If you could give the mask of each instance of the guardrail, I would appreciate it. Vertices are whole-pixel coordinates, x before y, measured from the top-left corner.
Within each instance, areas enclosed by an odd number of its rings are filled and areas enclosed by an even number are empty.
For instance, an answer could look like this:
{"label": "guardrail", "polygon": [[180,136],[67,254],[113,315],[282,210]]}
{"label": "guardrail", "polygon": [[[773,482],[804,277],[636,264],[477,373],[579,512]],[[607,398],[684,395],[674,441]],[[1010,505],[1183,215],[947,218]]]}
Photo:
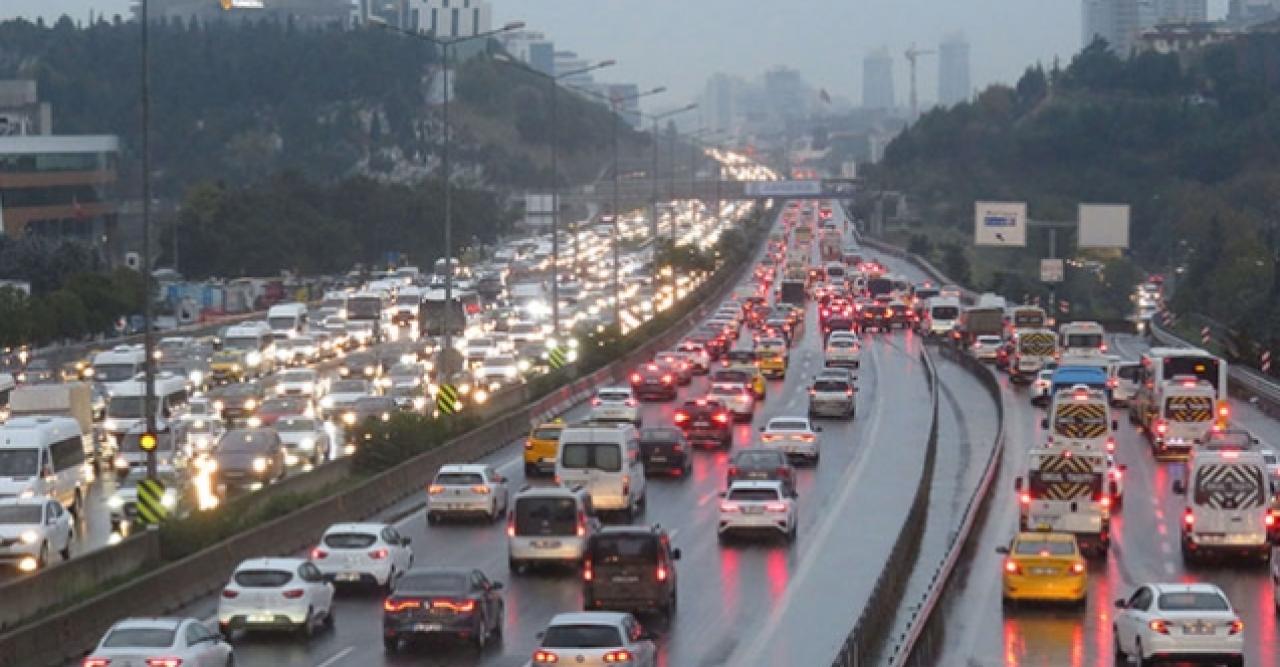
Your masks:
{"label": "guardrail", "polygon": [[[442,464],[476,460],[527,434],[531,422],[575,405],[586,393],[605,381],[624,377],[632,366],[648,359],[653,352],[672,345],[716,306],[754,265],[751,261],[735,266],[726,265],[694,293],[700,304],[670,327],[604,367],[529,404],[518,407],[476,429],[372,477],[357,486],[314,503],[179,560],[164,565],[101,594],[0,635],[0,667],[54,667],[81,656],[91,649],[115,619],[132,616],[151,616],[170,613],[224,586],[229,573],[245,558],[295,553],[308,547],[332,523],[364,519],[390,507],[425,487]],[[58,567],[83,568],[76,559]],[[756,247],[764,238],[763,232],[750,240]]]}
{"label": "guardrail", "polygon": [[[1265,376],[1249,368],[1237,365],[1229,365],[1229,387],[1271,416],[1280,417],[1280,385],[1272,381]],[[1178,336],[1162,326],[1156,317],[1150,320],[1150,330],[1153,338],[1163,345],[1179,347],[1201,347]]]}
{"label": "guardrail", "polygon": [[860,667],[874,663],[891,629],[906,586],[914,569],[926,525],[935,465],[938,433],[938,380],[935,366],[926,348],[922,347],[920,354],[925,375],[930,389],[931,419],[924,460],[913,501],[883,568],[877,577],[874,587],[853,628],[832,663],[832,667]]}

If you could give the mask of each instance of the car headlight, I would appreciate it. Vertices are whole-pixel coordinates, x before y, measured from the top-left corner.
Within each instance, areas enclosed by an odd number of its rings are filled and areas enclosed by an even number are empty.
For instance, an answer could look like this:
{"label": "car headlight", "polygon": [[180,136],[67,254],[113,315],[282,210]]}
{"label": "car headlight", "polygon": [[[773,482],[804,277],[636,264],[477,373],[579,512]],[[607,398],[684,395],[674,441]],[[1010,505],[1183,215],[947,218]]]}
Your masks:
{"label": "car headlight", "polygon": [[31,498],[35,497],[35,491],[32,487],[28,487],[19,492],[19,497],[24,499]]}
{"label": "car headlight", "polygon": [[334,405],[334,401],[332,396],[326,396],[321,399],[320,404],[322,408],[331,409]]}
{"label": "car headlight", "polygon": [[246,410],[253,410],[257,407],[257,403],[255,399],[250,398],[245,400],[242,407]]}
{"label": "car headlight", "polygon": [[114,510],[118,510],[122,508],[124,504],[123,498],[117,495],[112,495],[107,502],[109,508]]}
{"label": "car headlight", "polygon": [[504,375],[509,379],[514,379],[518,374],[518,370],[513,367],[508,367],[504,369]]}
{"label": "car headlight", "polygon": [[364,374],[369,376],[373,375],[375,370],[373,366],[365,366],[363,370]]}
{"label": "car headlight", "polygon": [[298,445],[300,449],[311,450],[315,449],[315,438],[305,437],[300,440]]}
{"label": "car headlight", "polygon": [[120,469],[126,469],[130,467],[129,462],[122,456],[117,456],[114,461],[115,468]]}
{"label": "car headlight", "polygon": [[103,428],[108,431],[117,431],[120,425],[115,419],[107,418],[103,424]]}
{"label": "car headlight", "polygon": [[282,395],[286,394],[287,390],[285,386],[281,385],[277,385],[276,390],[277,395]]}
{"label": "car headlight", "polygon": [[349,412],[343,414],[342,419],[343,423],[349,425],[354,425],[356,422],[356,414]]}
{"label": "car headlight", "polygon": [[219,412],[223,411],[225,408],[225,403],[221,400],[216,400],[213,404],[214,409]]}
{"label": "car headlight", "polygon": [[241,367],[239,363],[233,363],[231,366],[231,371],[234,373],[238,373],[241,371]]}
{"label": "car headlight", "polygon": [[252,463],[252,467],[255,472],[264,472],[267,468],[268,462],[266,458],[260,457],[256,457]]}
{"label": "car headlight", "polygon": [[178,499],[176,491],[172,489],[166,489],[161,498],[161,502],[164,507],[170,510],[176,508]]}
{"label": "car headlight", "polygon": [[420,411],[425,409],[426,403],[426,399],[423,397],[417,397],[413,399],[414,409]]}
{"label": "car headlight", "polygon": [[23,544],[34,544],[40,540],[40,534],[32,530],[28,530],[21,533],[20,538]]}

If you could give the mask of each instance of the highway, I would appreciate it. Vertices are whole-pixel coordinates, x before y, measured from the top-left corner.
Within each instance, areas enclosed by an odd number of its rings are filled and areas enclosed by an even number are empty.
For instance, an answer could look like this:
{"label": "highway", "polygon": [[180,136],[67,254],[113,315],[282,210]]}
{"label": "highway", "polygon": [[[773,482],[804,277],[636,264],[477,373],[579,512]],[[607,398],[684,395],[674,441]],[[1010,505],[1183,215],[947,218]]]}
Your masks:
{"label": "highway", "polygon": [[[919,338],[902,333],[868,335],[864,346],[857,421],[822,420],[823,459],[817,468],[799,468],[800,522],[798,542],[789,546],[779,541],[719,544],[715,532],[719,491],[723,490],[728,454],[697,451],[692,474],[688,479],[650,479],[647,508],[637,521],[663,524],[684,556],[677,564],[681,608],[673,623],[641,617],[660,633],[660,664],[668,666],[822,664],[832,658],[861,608],[910,504],[928,430],[929,395],[919,358]],[[513,575],[507,571],[504,526],[474,523],[428,526],[422,511],[410,503],[392,510],[398,530],[414,540],[417,565],[474,565],[506,585],[507,612],[503,646],[478,655],[469,647],[443,642],[401,655],[384,656],[381,639],[381,597],[372,593],[343,594],[336,607],[337,628],[306,643],[289,636],[257,636],[240,639],[236,647],[239,664],[320,667],[379,665],[525,665],[535,645],[535,638],[554,614],[582,608],[577,572]],[[815,307],[811,303],[802,336],[793,349],[786,380],[770,382],[767,401],[759,407],[752,423],[735,427],[735,447],[744,447],[756,437],[756,429],[772,416],[806,414],[808,380],[823,363]],[[943,485],[961,470],[970,475],[976,455],[964,443],[990,441],[989,429],[973,423],[956,400],[944,400],[938,478]],[[512,442],[488,459],[518,487],[522,478],[521,442]],[[973,400],[978,384],[953,370],[943,373],[944,393]],[[676,403],[645,403],[643,417],[645,424],[670,424]],[[217,599],[209,597],[181,612],[201,618],[213,617]],[[681,398],[700,395],[707,386],[703,376],[681,391]],[[565,416],[569,421],[586,415],[581,405]]]}
{"label": "highway", "polygon": [[[1117,437],[1117,460],[1127,466],[1123,507],[1112,519],[1112,548],[1107,561],[1090,561],[1087,609],[1082,611],[1064,608],[1022,606],[1001,610],[1001,557],[993,549],[1008,542],[1016,530],[1018,513],[1012,480],[1024,472],[1027,446],[1044,438],[1038,423],[1043,411],[1028,404],[1026,387],[1011,386],[1003,374],[1000,379],[1009,410],[1007,417],[1008,447],[985,523],[978,526],[979,540],[971,560],[958,568],[952,580],[953,591],[944,606],[945,648],[938,665],[1044,665],[1078,667],[1112,665],[1113,600],[1128,596],[1137,585],[1149,582],[1205,581],[1220,585],[1245,623],[1246,665],[1280,665],[1280,639],[1268,570],[1262,565],[1219,564],[1188,567],[1183,564],[1178,544],[1183,500],[1170,491],[1176,463],[1155,463],[1145,439],[1127,420],[1122,407],[1117,414],[1121,427]],[[1280,425],[1244,402],[1232,399],[1233,423],[1272,443],[1280,443]],[[1112,348],[1127,359],[1136,359],[1147,345],[1135,335],[1111,336]]]}

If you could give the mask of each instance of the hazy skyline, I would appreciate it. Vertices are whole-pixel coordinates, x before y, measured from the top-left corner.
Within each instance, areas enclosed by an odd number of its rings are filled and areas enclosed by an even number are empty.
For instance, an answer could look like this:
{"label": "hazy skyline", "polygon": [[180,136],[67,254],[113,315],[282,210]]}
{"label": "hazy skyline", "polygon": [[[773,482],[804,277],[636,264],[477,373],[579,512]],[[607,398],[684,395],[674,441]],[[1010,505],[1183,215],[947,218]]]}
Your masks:
{"label": "hazy skyline", "polygon": [[[946,33],[962,32],[970,43],[971,83],[977,89],[994,82],[1013,83],[1026,67],[1038,61],[1048,65],[1057,55],[1065,63],[1080,49],[1080,0],[969,0],[959,3],[925,0],[644,0],[492,0],[495,24],[523,19],[530,29],[545,32],[561,50],[572,50],[589,59],[615,58],[619,64],[599,78],[668,88],[670,92],[653,101],[654,107],[673,106],[697,98],[708,76],[718,71],[751,78],[778,64],[796,69],[812,84],[860,103],[862,57],[869,51],[884,45],[894,57],[898,104],[905,104],[908,91],[908,70],[903,53],[913,41],[920,49],[935,49]],[[133,0],[4,0],[3,18],[44,16],[49,21],[66,12],[79,21],[86,20],[90,11],[126,14]],[[920,62],[919,85],[921,103],[935,100],[937,93],[937,56],[927,56]],[[1225,0],[1210,0],[1211,17],[1225,14]]]}

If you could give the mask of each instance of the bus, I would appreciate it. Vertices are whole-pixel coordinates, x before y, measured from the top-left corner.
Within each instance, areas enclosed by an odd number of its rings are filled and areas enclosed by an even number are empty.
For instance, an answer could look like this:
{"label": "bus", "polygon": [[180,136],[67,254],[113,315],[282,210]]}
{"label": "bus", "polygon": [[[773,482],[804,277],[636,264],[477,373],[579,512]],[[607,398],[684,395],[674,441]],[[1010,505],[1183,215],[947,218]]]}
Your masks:
{"label": "bus", "polygon": [[1225,428],[1230,415],[1228,400],[1228,365],[1226,361],[1199,348],[1182,348],[1154,347],[1143,353],[1137,380],[1137,391],[1130,403],[1130,416],[1134,422],[1146,428],[1157,418],[1164,400],[1163,393],[1167,382],[1178,376],[1189,376],[1199,382],[1206,382],[1214,389],[1216,404],[1216,421],[1220,428]]}

